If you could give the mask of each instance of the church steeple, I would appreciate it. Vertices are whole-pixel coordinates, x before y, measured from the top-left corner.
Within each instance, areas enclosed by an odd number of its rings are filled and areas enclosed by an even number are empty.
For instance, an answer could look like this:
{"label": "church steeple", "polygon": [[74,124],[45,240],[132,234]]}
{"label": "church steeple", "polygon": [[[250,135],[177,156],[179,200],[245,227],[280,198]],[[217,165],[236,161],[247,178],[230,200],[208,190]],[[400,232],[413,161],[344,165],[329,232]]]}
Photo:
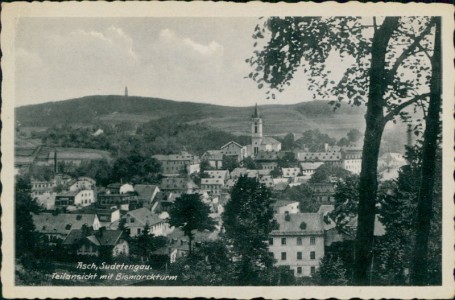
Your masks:
{"label": "church steeple", "polygon": [[260,118],[259,111],[258,112],[258,107],[257,103],[256,103],[254,112],[252,116],[252,118]]}
{"label": "church steeple", "polygon": [[257,103],[256,103],[255,107],[254,112],[252,115],[252,129],[251,127],[252,133],[251,135],[252,139],[252,145],[253,155],[257,155],[259,151],[261,148],[263,138],[262,129],[262,120],[259,113]]}
{"label": "church steeple", "polygon": [[128,89],[126,85],[125,87],[125,97],[129,96],[128,95]]}

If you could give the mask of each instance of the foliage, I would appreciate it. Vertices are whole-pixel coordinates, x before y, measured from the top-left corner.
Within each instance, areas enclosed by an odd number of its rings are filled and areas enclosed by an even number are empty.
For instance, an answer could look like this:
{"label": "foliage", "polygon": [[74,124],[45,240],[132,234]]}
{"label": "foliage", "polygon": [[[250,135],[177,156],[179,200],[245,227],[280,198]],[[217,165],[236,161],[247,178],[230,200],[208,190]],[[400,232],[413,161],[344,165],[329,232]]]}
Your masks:
{"label": "foliage", "polygon": [[299,165],[299,163],[296,156],[294,152],[285,152],[285,154],[281,157],[279,157],[277,161],[278,167],[279,168],[287,168],[298,167]]}
{"label": "foliage", "polygon": [[210,208],[207,204],[203,203],[199,194],[184,194],[177,198],[173,206],[169,212],[170,219],[169,220],[170,225],[180,228],[189,239],[189,253],[192,254],[192,242],[194,238],[194,230],[201,231],[207,230],[211,231],[214,229],[215,221],[209,216],[210,212]]}
{"label": "foliage", "polygon": [[351,129],[347,134],[347,135],[349,142],[354,143],[358,141],[362,136],[362,133],[357,129]]}
{"label": "foliage", "polygon": [[335,256],[333,255],[327,254],[321,259],[320,263],[319,268],[314,275],[316,281],[318,285],[327,286],[334,286],[347,285],[348,281],[347,277],[346,268],[343,262],[340,257]]}
{"label": "foliage", "polygon": [[[343,180],[338,181],[336,188],[334,197],[335,199],[335,209],[331,212],[331,217],[336,223],[337,227],[340,231],[344,231],[349,230],[344,226],[348,223],[355,217],[357,216],[358,209],[359,195],[358,188],[359,182],[359,178],[356,174],[348,177]],[[348,232],[346,233],[354,235],[354,232]]]}
{"label": "foliage", "polygon": [[345,179],[352,174],[351,172],[339,166],[331,164],[324,163],[316,169],[309,181],[311,183],[317,183],[328,182],[336,180],[343,180]]}
{"label": "foliage", "polygon": [[29,174],[32,179],[35,179],[41,181],[49,181],[53,178],[54,174],[54,170],[53,166],[41,165],[33,164],[30,168],[29,170]]}
{"label": "foliage", "polygon": [[282,173],[280,168],[276,167],[270,172],[270,174],[273,178],[277,178],[282,176]]}
{"label": "foliage", "polygon": [[141,233],[137,236],[129,240],[130,246],[130,253],[133,255],[137,255],[148,260],[152,252],[160,248],[165,246],[167,242],[167,238],[162,236],[154,236],[150,231],[150,227],[147,222]]}
{"label": "foliage", "polygon": [[283,151],[290,150],[292,151],[294,149],[295,145],[295,138],[293,133],[288,133],[284,138],[282,142],[282,149]]}
{"label": "foliage", "polygon": [[31,191],[30,178],[26,176],[16,176],[15,193],[15,219],[20,221],[16,222],[15,233],[15,251],[16,255],[19,259],[29,255],[34,255],[40,242],[41,236],[35,229],[31,213],[37,213],[39,210],[39,206],[30,196]]}
{"label": "foliage", "polygon": [[181,285],[203,285],[214,286],[233,285],[233,275],[234,273],[233,264],[227,247],[223,240],[216,240],[214,241],[207,241],[196,247],[193,255],[179,258],[175,263],[171,265],[170,274],[178,274]]}
{"label": "foliage", "polygon": [[248,169],[253,170],[259,169],[259,165],[255,162],[253,158],[249,157],[245,157],[242,162],[243,166],[244,167]]}
{"label": "foliage", "polygon": [[258,285],[266,279],[262,277],[262,274],[271,268],[273,263],[273,259],[268,251],[268,237],[274,226],[272,203],[270,190],[264,185],[254,179],[243,176],[238,179],[231,192],[231,200],[227,203],[222,217],[225,230],[225,234],[228,244],[232,246],[232,250],[238,259],[236,263],[236,273],[235,280],[237,284],[248,285]]}
{"label": "foliage", "polygon": [[320,206],[320,202],[313,200],[313,192],[309,184],[303,184],[291,187],[290,187],[283,191],[278,197],[281,198],[295,201],[299,201],[300,212],[317,212]]}
{"label": "foliage", "polygon": [[313,130],[308,130],[302,133],[302,137],[295,141],[295,145],[302,149],[306,149],[310,152],[324,151],[324,144],[333,145],[336,143],[336,139],[330,137],[326,134],[321,133],[318,128]]}
{"label": "foliage", "polygon": [[158,174],[161,170],[161,165],[155,158],[149,157],[144,156],[138,153],[133,153],[126,157],[121,157],[116,160],[113,165],[111,179],[118,182],[120,181],[137,183],[141,183],[146,182],[153,183],[157,182],[157,178]]}
{"label": "foliage", "polygon": [[[376,284],[389,285],[402,285],[409,284],[409,271],[411,263],[413,245],[415,244],[415,239],[417,216],[417,199],[421,178],[421,161],[422,153],[421,145],[407,149],[406,157],[409,163],[400,169],[398,178],[393,182],[389,182],[383,185],[378,196],[380,205],[379,214],[379,219],[384,225],[386,229],[386,234],[376,242],[375,251],[375,263],[377,267],[374,271],[374,279]],[[441,153],[439,149],[435,166],[437,176],[433,192],[434,197],[433,216],[431,223],[429,246],[429,274],[426,280],[427,284],[441,284],[441,238],[442,234],[441,227],[442,185],[441,170],[442,162]]]}
{"label": "foliage", "polygon": [[[298,68],[303,64],[303,71],[307,74],[308,88],[324,98],[337,97],[337,101],[331,101],[335,109],[341,106],[342,100],[354,105],[367,104],[365,138],[359,188],[359,209],[354,280],[354,284],[363,285],[367,283],[367,266],[371,262],[373,242],[372,227],[374,223],[374,208],[377,192],[377,161],[385,124],[390,121],[396,122],[397,116],[406,121],[410,119],[410,114],[405,108],[413,105],[415,110],[422,108],[425,114],[430,78],[436,79],[429,71],[437,66],[431,64],[432,57],[428,54],[433,45],[431,38],[437,17],[386,17],[379,20],[373,16],[373,27],[363,26],[364,19],[359,17],[284,17],[271,17],[266,20],[262,26],[257,26],[253,35],[255,46],[267,36],[271,38],[247,61],[255,69],[248,76],[256,81],[260,89],[266,84],[273,90],[283,91],[285,86],[290,84]],[[335,55],[342,57],[348,56],[354,63],[348,64],[342,79],[337,83],[330,78],[330,71],[326,63],[329,57]],[[275,94],[271,92],[271,97],[275,99]],[[271,35],[265,34],[266,29]],[[436,74],[440,79],[442,74]]]}
{"label": "foliage", "polygon": [[222,163],[223,169],[227,169],[230,172],[236,168],[239,167],[239,163],[237,157],[235,156],[231,156],[223,155],[223,158]]}

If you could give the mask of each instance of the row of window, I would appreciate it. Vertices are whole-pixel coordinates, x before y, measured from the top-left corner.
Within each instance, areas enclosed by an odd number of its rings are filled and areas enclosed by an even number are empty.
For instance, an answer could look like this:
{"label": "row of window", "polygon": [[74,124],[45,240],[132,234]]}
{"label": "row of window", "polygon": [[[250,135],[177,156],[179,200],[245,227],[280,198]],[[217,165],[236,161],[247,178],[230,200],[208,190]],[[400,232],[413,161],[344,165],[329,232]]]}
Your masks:
{"label": "row of window", "polygon": [[[302,241],[303,241],[302,237],[297,237],[296,239],[296,243],[297,245],[301,245],[303,244]],[[314,236],[310,237],[310,245],[315,245],[316,239],[317,238],[313,237]],[[282,239],[281,237],[281,245],[286,245],[287,243],[288,238],[283,237]],[[269,245],[273,245],[273,238],[269,238]]]}
{"label": "row of window", "polygon": [[[303,258],[303,253],[301,252],[297,252],[296,259],[298,260],[302,260]],[[281,260],[286,260],[287,258],[287,252],[281,252]],[[315,251],[311,251],[310,254],[310,259],[312,260],[316,259]]]}
{"label": "row of window", "polygon": [[[316,269],[314,266],[311,266],[310,273],[311,271],[311,275],[313,275],[315,273]],[[297,267],[297,274],[301,274],[303,273],[302,271],[302,267]]]}

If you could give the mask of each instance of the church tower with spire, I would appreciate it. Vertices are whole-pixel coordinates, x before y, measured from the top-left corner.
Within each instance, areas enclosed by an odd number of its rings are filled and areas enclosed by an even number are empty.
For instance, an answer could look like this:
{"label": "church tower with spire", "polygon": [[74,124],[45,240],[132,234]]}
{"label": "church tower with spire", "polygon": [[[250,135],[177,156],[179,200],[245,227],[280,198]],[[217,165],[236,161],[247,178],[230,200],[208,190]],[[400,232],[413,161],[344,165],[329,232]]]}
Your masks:
{"label": "church tower with spire", "polygon": [[254,112],[252,116],[252,151],[253,155],[257,155],[260,149],[261,151],[261,146],[263,139],[262,123],[262,119],[260,116],[258,109],[257,103],[256,103]]}

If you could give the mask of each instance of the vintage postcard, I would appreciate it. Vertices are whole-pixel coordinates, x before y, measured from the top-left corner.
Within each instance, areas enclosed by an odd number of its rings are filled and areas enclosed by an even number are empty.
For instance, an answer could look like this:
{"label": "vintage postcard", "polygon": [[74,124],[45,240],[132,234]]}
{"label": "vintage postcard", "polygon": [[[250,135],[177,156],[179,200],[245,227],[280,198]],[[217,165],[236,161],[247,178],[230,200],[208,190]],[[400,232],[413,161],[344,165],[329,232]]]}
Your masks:
{"label": "vintage postcard", "polygon": [[141,297],[290,298],[452,298],[454,257],[453,111],[454,97],[453,6],[441,4],[367,4],[307,3],[295,4],[176,2],[117,2],[19,3],[1,4],[2,126],[2,285],[5,298]]}

